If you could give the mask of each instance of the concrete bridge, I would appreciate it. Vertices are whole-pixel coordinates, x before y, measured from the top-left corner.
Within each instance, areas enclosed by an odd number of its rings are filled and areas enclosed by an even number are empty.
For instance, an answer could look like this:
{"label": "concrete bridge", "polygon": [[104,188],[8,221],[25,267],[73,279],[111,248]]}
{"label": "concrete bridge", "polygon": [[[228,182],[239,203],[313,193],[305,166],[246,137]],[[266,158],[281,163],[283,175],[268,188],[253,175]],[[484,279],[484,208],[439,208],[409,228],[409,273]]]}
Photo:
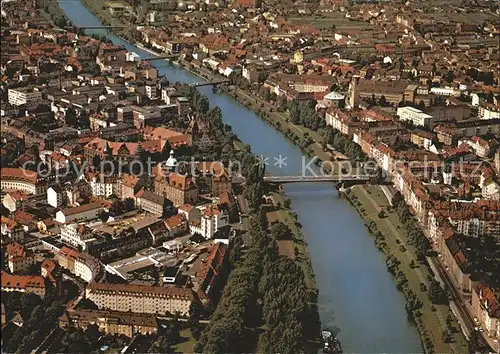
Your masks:
{"label": "concrete bridge", "polygon": [[370,176],[366,175],[351,175],[347,176],[335,175],[329,175],[325,176],[267,176],[263,177],[264,182],[273,183],[277,183],[281,184],[286,183],[301,183],[308,182],[306,183],[317,182],[332,182],[339,183],[348,182],[363,183],[369,181]]}
{"label": "concrete bridge", "polygon": [[194,87],[198,87],[209,86],[216,85],[224,83],[227,83],[231,81],[227,80],[217,80],[219,81],[205,82],[198,82],[190,84],[189,86]]}
{"label": "concrete bridge", "polygon": [[147,61],[152,61],[164,59],[176,59],[181,55],[177,54],[171,54],[167,55],[160,55],[151,57],[143,58],[141,59]]}

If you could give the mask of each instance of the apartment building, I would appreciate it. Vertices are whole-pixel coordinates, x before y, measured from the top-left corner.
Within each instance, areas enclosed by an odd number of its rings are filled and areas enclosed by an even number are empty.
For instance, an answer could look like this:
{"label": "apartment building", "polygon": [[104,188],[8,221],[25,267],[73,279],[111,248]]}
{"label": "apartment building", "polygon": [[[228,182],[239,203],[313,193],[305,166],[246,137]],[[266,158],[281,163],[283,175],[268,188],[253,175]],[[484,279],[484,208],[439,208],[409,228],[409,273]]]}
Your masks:
{"label": "apartment building", "polygon": [[87,250],[90,246],[94,240],[92,231],[87,227],[84,224],[73,223],[69,224],[61,225],[61,240],[70,244],[75,247],[79,247],[83,250]]}
{"label": "apartment building", "polygon": [[158,326],[157,321],[155,316],[150,314],[145,314],[127,313],[110,311],[82,310],[66,311],[59,319],[59,327],[63,329],[78,328],[85,330],[91,325],[97,325],[100,331],[108,335],[121,335],[132,338],[138,334],[147,335],[153,335],[157,333]]}
{"label": "apartment building", "polygon": [[397,115],[400,120],[412,122],[415,126],[422,127],[431,127],[434,120],[434,117],[430,115],[425,113],[420,110],[410,106],[404,107],[398,107],[397,111]]}
{"label": "apartment building", "polygon": [[60,186],[56,185],[57,186],[52,186],[47,189],[47,203],[53,207],[56,208],[60,208],[63,204],[65,198],[65,194],[63,189]]}
{"label": "apartment building", "polygon": [[484,330],[486,335],[498,343],[500,340],[500,290],[495,291],[483,283],[478,283],[474,285],[472,293],[472,302],[471,300],[473,314],[478,320]]}
{"label": "apartment building", "polygon": [[118,189],[119,192],[118,195],[122,200],[129,198],[134,198],[135,194],[138,193],[141,188],[143,183],[140,181],[139,177],[133,175],[125,174],[121,178],[121,183]]}
{"label": "apartment building", "polygon": [[22,245],[18,243],[12,243],[7,245],[5,253],[8,261],[8,268],[11,273],[22,272],[28,271],[31,266],[35,264],[35,260],[34,255],[32,251],[28,250]]}
{"label": "apartment building", "polygon": [[98,217],[100,211],[105,210],[101,203],[97,202],[86,204],[80,206],[67,208],[61,210],[56,213],[56,221],[60,223],[69,223],[74,221],[76,222],[95,219]]}
{"label": "apartment building", "polygon": [[158,174],[155,180],[155,193],[163,195],[166,198],[172,201],[175,206],[186,204],[190,204],[195,205],[198,201],[198,189],[194,182],[192,177],[188,175],[181,175],[173,172],[169,173],[166,177],[161,174]]}
{"label": "apartment building", "polygon": [[46,294],[46,289],[44,279],[42,276],[34,276],[14,275],[1,271],[0,280],[1,278],[1,288],[2,292],[14,292],[12,291],[27,293],[33,293],[42,297]]}
{"label": "apartment building", "polygon": [[29,88],[21,87],[22,88],[8,89],[8,101],[11,105],[18,106],[25,105],[36,102],[40,101],[42,99],[42,95],[40,91],[37,91]]}
{"label": "apartment building", "polygon": [[227,262],[229,253],[227,244],[217,243],[210,247],[208,258],[201,264],[201,267],[199,276],[200,284],[200,290],[210,299],[213,294],[217,294],[223,286],[222,282],[224,272],[227,271]]}
{"label": "apartment building", "polygon": [[229,217],[226,213],[215,206],[209,206],[202,212],[201,221],[201,235],[207,239],[212,239],[215,233],[218,229],[228,225],[229,221]]}
{"label": "apartment building", "polygon": [[54,259],[58,263],[60,267],[66,269],[73,274],[85,281],[90,283],[100,274],[101,270],[101,265],[98,259],[88,254],[84,253],[80,253],[74,250],[67,247],[62,247],[60,251],[56,254]]}
{"label": "apartment building", "polygon": [[42,184],[43,183],[38,183],[38,177],[37,173],[32,171],[19,168],[1,168],[1,190],[20,190],[29,194],[41,194],[45,192],[47,187]]}
{"label": "apartment building", "polygon": [[15,242],[19,242],[23,240],[24,239],[25,231],[22,225],[15,221],[11,219],[4,216],[1,216],[1,234],[6,236]]}
{"label": "apartment building", "polygon": [[181,316],[188,316],[190,305],[197,300],[196,296],[192,289],[168,286],[166,287],[142,285],[124,284],[111,284],[97,283],[93,282],[86,286],[86,298],[92,301],[101,309],[124,312],[155,314],[172,314],[179,312]]}
{"label": "apartment building", "polygon": [[139,207],[141,209],[155,215],[160,216],[163,214],[165,199],[162,195],[156,194],[150,191],[142,190],[136,194],[136,203]]}
{"label": "apartment building", "polygon": [[336,108],[332,108],[327,111],[325,115],[326,124],[331,126],[335,129],[346,135],[352,136],[356,128],[362,127],[362,122],[354,121],[345,113]]}

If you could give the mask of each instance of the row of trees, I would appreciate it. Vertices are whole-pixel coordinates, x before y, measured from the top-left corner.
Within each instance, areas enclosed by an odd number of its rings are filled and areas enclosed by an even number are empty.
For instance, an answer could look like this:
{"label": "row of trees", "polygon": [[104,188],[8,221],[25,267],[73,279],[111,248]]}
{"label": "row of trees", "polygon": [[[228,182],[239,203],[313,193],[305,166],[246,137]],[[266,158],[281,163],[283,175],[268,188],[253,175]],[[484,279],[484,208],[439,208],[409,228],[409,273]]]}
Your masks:
{"label": "row of trees", "polygon": [[265,235],[257,218],[253,217],[251,221],[252,226],[251,231],[252,243],[246,254],[244,259],[234,259],[233,253],[237,248],[233,245],[231,252],[231,259],[236,267],[230,274],[228,281],[221,299],[211,318],[210,323],[202,334],[197,344],[196,352],[212,353],[231,352],[247,352],[254,351],[253,344],[250,338],[255,338],[256,334],[255,329],[260,323],[261,311],[259,302],[258,283],[262,273],[262,266],[264,262],[264,253],[260,241],[264,240]]}
{"label": "row of trees", "polygon": [[258,351],[268,353],[296,353],[314,351],[308,344],[310,340],[316,339],[320,331],[319,315],[315,306],[309,302],[309,293],[305,283],[304,272],[298,263],[287,257],[279,257],[276,241],[292,238],[291,230],[284,223],[276,223],[271,226],[268,249],[266,256],[267,260],[263,268],[263,274],[259,284],[259,289],[263,302],[263,319],[266,326],[259,339]]}
{"label": "row of trees", "polygon": [[413,218],[409,209],[405,202],[403,196],[398,191],[393,197],[391,202],[401,220],[404,224],[405,230],[414,246],[415,246],[418,258],[422,261],[424,260],[427,253],[430,249],[430,245],[429,241],[422,231],[419,226]]}
{"label": "row of trees", "polygon": [[38,0],[37,3],[37,7],[43,9],[46,13],[50,14],[52,20],[57,27],[63,28],[67,26],[71,26],[73,24],[69,21],[64,12],[60,7],[57,0]]}
{"label": "row of trees", "polygon": [[361,149],[362,148],[358,145],[347,136],[341,133],[337,130],[330,126],[327,126],[322,132],[323,137],[326,143],[331,145],[336,150],[341,152],[345,155],[352,161],[366,161],[366,156]]}
{"label": "row of trees", "polygon": [[293,100],[288,106],[290,117],[290,121],[294,124],[300,124],[310,129],[315,131],[326,126],[325,120],[314,110],[315,103],[313,100],[313,104],[309,105],[309,104],[300,103],[296,100]]}
{"label": "row of trees", "polygon": [[37,295],[33,293],[26,293],[22,295],[19,293],[2,293],[2,301],[9,312],[18,311],[24,322],[23,326],[16,329],[12,335],[7,338],[3,338],[4,344],[3,351],[11,353],[18,352],[24,353],[29,352],[39,346],[55,326],[64,309],[63,305],[64,301],[53,294],[49,292],[43,300]]}
{"label": "row of trees", "polygon": [[[221,300],[211,319],[210,323],[202,334],[195,351],[207,353],[232,352],[246,352],[255,351],[269,353],[293,353],[315,351],[307,346],[310,340],[317,338],[320,328],[319,316],[316,307],[309,303],[309,294],[305,283],[303,271],[299,265],[289,258],[279,256],[276,239],[290,238],[290,229],[282,225],[272,227],[272,231],[268,235],[265,214],[261,208],[261,212],[251,219],[251,244],[243,259],[241,255],[241,249],[234,244],[231,251],[231,261],[235,267],[230,276]],[[265,328],[257,340],[258,328]],[[239,257],[233,256],[239,253]]]}

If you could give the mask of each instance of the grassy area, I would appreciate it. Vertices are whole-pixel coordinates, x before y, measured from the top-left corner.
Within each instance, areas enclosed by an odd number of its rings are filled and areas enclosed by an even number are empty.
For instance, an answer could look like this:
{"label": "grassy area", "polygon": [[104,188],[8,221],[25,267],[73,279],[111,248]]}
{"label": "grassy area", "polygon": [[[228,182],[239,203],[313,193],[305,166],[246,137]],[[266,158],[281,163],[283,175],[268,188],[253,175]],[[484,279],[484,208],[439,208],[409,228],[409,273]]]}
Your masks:
{"label": "grassy area", "polygon": [[298,224],[296,219],[289,209],[284,208],[285,200],[284,195],[278,192],[273,192],[271,195],[276,206],[266,214],[269,222],[280,221],[287,225],[291,230],[294,236],[292,241],[278,241],[278,245],[280,254],[289,256],[290,258],[295,259],[300,264],[303,269],[305,277],[306,285],[310,290],[316,292],[317,290],[308,250],[305,240],[300,228],[300,224]]}
{"label": "grassy area", "polygon": [[196,340],[192,337],[190,329],[184,329],[180,331],[180,333],[181,339],[179,343],[174,346],[172,348],[174,352],[187,353],[194,353],[195,346],[196,344]]}
{"label": "grassy area", "polygon": [[[350,193],[351,200],[367,223],[373,221],[380,232],[384,235],[387,246],[386,252],[391,254],[398,258],[401,263],[399,269],[402,270],[408,280],[408,286],[417,296],[422,303],[421,314],[421,320],[417,320],[417,324],[421,325],[422,329],[433,342],[435,352],[440,353],[448,352],[461,353],[468,351],[467,343],[449,307],[445,305],[434,305],[429,298],[426,290],[421,289],[422,282],[428,290],[430,284],[429,280],[433,277],[428,268],[418,262],[415,250],[403,229],[403,225],[395,211],[391,210],[390,206],[379,186],[355,186]],[[445,343],[442,338],[442,333],[447,327],[446,319],[450,316],[453,320],[452,325],[458,330],[453,335],[453,343]],[[383,209],[385,216],[380,219],[378,215]]]}

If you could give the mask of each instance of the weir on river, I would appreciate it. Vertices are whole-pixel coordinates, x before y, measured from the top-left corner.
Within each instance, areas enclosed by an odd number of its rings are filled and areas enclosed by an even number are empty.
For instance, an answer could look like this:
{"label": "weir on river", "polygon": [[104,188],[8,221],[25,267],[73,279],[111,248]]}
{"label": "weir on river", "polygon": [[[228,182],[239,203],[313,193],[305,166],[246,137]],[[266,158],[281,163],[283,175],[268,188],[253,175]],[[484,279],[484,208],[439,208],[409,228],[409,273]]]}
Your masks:
{"label": "weir on river", "polygon": [[[344,352],[396,353],[423,352],[417,328],[409,321],[406,313],[404,296],[396,288],[396,284],[387,270],[383,254],[378,251],[361,218],[347,202],[340,199],[331,182],[284,184],[284,189],[293,209],[297,214],[306,237],[319,292],[318,306],[323,327],[333,328],[341,341]],[[301,174],[302,152],[270,125],[226,94],[214,94],[211,87],[203,87],[199,89],[208,97],[211,105],[220,107],[226,122],[232,126],[233,131],[242,141],[251,145],[252,152],[269,158],[267,169],[273,176],[295,176]],[[99,21],[79,0],[58,2],[75,26],[103,26]],[[163,60],[151,62],[162,75],[166,75],[170,82],[182,82],[191,83],[200,82],[200,78]],[[87,33],[99,33],[143,57],[148,57],[152,55],[103,30],[87,30]],[[283,163],[273,163],[280,158]]]}

